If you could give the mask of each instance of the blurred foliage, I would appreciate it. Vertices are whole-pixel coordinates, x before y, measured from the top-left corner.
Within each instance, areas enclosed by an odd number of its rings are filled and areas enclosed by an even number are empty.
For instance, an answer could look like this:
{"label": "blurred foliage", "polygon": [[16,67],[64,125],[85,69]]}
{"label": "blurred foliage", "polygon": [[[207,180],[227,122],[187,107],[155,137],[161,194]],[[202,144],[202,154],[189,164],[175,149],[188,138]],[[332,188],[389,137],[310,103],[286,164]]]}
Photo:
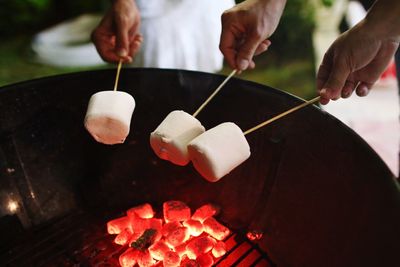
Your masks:
{"label": "blurred foliage", "polygon": [[287,3],[279,24],[277,29],[270,39],[272,43],[270,50],[270,52],[275,52],[276,56],[281,60],[290,60],[298,58],[313,57],[312,53],[313,49],[312,44],[312,32],[314,28],[314,11],[313,7],[308,1],[300,0],[289,0]]}
{"label": "blurred foliage", "polygon": [[0,36],[6,37],[20,33],[27,34],[35,32],[40,29],[47,26],[83,13],[98,12],[103,12],[108,2],[107,0],[90,0],[80,1],[58,0],[0,0]]}
{"label": "blurred foliage", "polygon": [[[290,61],[293,59],[313,57],[312,50],[313,52],[311,35],[314,28],[314,9],[310,1],[304,0],[291,0],[286,2],[286,6],[277,29],[270,39],[272,43],[269,49],[270,61],[272,60],[284,63],[286,60]],[[244,1],[242,0],[236,0],[236,4]],[[333,0],[320,0],[323,1],[335,1]]]}
{"label": "blurred foliage", "polygon": [[41,64],[36,62],[32,56],[29,46],[30,40],[29,34],[24,36],[19,36],[7,39],[7,40],[0,42],[0,87],[9,84],[32,79],[59,74],[80,71],[98,69],[109,67],[108,65],[97,67],[59,67]]}
{"label": "blurred foliage", "polygon": [[14,1],[6,0],[0,0],[0,35],[5,36],[13,34],[16,32],[24,31],[27,27],[32,28],[37,28],[43,18],[49,16],[50,12],[51,0],[12,0]]}
{"label": "blurred foliage", "polygon": [[329,7],[333,5],[334,0],[322,0],[322,4],[325,6],[328,6]]}

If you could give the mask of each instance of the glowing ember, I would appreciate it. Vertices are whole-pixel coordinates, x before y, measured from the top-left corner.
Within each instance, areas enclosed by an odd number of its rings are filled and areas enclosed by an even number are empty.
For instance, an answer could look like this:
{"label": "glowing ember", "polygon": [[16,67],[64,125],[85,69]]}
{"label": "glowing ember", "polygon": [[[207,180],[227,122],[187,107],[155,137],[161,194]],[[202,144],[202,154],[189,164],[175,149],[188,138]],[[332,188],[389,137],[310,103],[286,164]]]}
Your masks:
{"label": "glowing ember", "polygon": [[167,235],[165,240],[168,245],[173,248],[174,247],[178,246],[189,240],[190,236],[189,231],[186,227],[180,227],[171,232]]}
{"label": "glowing ember", "polygon": [[263,235],[264,234],[260,231],[249,231],[248,233],[247,231],[246,237],[251,241],[256,241],[261,239]]}
{"label": "glowing ember", "polygon": [[120,255],[119,260],[120,265],[123,267],[130,267],[135,265],[137,261],[137,251],[133,250],[132,248],[128,248],[124,253]]}
{"label": "glowing ember", "polygon": [[218,258],[224,256],[227,251],[225,243],[221,241],[218,241],[214,246],[212,250],[212,253],[215,258]]}
{"label": "glowing ember", "polygon": [[163,204],[163,214],[165,223],[160,218],[154,218],[155,213],[150,204],[145,204],[131,208],[127,212],[127,216],[112,220],[107,223],[107,233],[116,235],[114,242],[119,245],[128,247],[125,252],[120,255],[119,259],[120,265],[124,267],[140,266],[161,266],[170,267],[183,266],[208,267],[213,265],[217,258],[223,256],[226,252],[226,247],[223,241],[229,234],[230,230],[216,220],[213,216],[219,213],[219,209],[215,205],[207,204],[196,210],[192,217],[190,208],[184,203],[180,201],[168,201]]}
{"label": "glowing ember", "polygon": [[203,254],[198,257],[197,258],[196,260],[201,267],[210,267],[214,264],[214,260],[212,256],[209,254]]}
{"label": "glowing ember", "polygon": [[137,215],[137,214],[133,212],[128,215],[128,216],[132,230],[136,233],[141,233],[148,228],[149,219],[142,218]]}
{"label": "glowing ember", "polygon": [[199,263],[195,260],[190,260],[192,259],[185,258],[181,263],[181,265],[179,266],[184,267],[200,267]]}
{"label": "glowing ember", "polygon": [[183,226],[182,225],[180,222],[175,221],[173,222],[165,223],[162,228],[162,235],[165,236],[166,236],[171,232]]}
{"label": "glowing ember", "polygon": [[196,210],[194,214],[192,215],[192,219],[202,222],[204,222],[207,218],[212,217],[219,214],[220,210],[221,209],[217,206],[213,204],[205,204]]}
{"label": "glowing ember", "polygon": [[170,251],[166,253],[163,263],[164,267],[176,267],[180,265],[181,258],[180,257],[177,252],[172,251]]}
{"label": "glowing ember", "polygon": [[151,205],[147,203],[131,208],[127,211],[127,215],[130,216],[133,212],[141,218],[148,219],[153,218],[154,214],[154,213],[153,209]]}
{"label": "glowing ember", "polygon": [[133,233],[131,229],[129,228],[125,228],[122,232],[118,234],[114,240],[115,243],[120,245],[124,245],[128,243],[129,239],[130,240]]}
{"label": "glowing ember", "polygon": [[150,255],[156,260],[162,261],[164,258],[166,254],[166,253],[170,251],[170,248],[162,241],[160,241],[155,243],[151,246],[149,248]]}
{"label": "glowing ember", "polygon": [[188,220],[183,222],[183,225],[189,229],[189,232],[191,236],[195,236],[196,237],[200,235],[204,230],[203,224],[199,221],[191,219]]}
{"label": "glowing ember", "polygon": [[185,221],[191,218],[191,212],[189,207],[184,203],[180,201],[168,201],[163,204],[163,209],[164,219],[167,223],[173,221]]}
{"label": "glowing ember", "polygon": [[139,251],[138,254],[138,258],[137,262],[140,267],[148,267],[153,266],[156,262],[151,256],[148,250],[144,250],[146,251]]}
{"label": "glowing ember", "polygon": [[203,224],[204,226],[205,232],[212,236],[213,237],[218,240],[222,240],[226,238],[230,233],[230,230],[226,227],[220,223],[214,218],[213,217],[209,217],[209,218],[205,220]]}
{"label": "glowing ember", "polygon": [[125,217],[118,218],[110,221],[107,224],[107,230],[109,234],[117,234],[121,233],[124,229],[132,227],[130,226],[130,222],[129,219],[126,215]]}
{"label": "glowing ember", "polygon": [[182,259],[186,254],[187,252],[186,247],[187,243],[188,242],[184,243],[174,248],[173,250],[178,253],[178,254]]}
{"label": "glowing ember", "polygon": [[188,243],[186,247],[187,253],[186,251],[187,255],[190,259],[195,259],[202,254],[207,253],[212,250],[213,247],[216,242],[212,237],[207,236],[203,236],[201,237],[195,238]]}

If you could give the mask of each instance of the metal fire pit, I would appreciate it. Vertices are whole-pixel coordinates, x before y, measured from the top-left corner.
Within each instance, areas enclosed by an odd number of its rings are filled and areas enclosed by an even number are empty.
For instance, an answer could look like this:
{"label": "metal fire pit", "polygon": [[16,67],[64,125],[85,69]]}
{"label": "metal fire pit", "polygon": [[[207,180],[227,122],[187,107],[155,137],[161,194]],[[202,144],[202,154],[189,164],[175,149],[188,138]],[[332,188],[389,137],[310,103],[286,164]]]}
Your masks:
{"label": "metal fire pit", "polygon": [[[112,90],[116,70],[84,72],[39,79],[0,88],[0,266],[86,266],[93,250],[98,254],[111,248],[104,245],[105,222],[128,207],[147,202],[159,208],[165,200],[182,200],[192,208],[208,202],[218,203],[223,209],[219,219],[235,231],[258,230],[264,232],[263,240],[251,245],[262,257],[249,265],[257,266],[257,262],[277,266],[400,266],[400,199],[399,186],[389,169],[371,148],[355,133],[336,119],[314,106],[310,106],[247,136],[252,152],[251,157],[231,173],[216,183],[208,183],[190,166],[180,167],[158,159],[149,146],[149,135],[169,112],[178,108],[193,113],[224,78],[223,76],[191,71],[148,69],[124,69],[121,74],[119,88],[133,95],[137,104],[132,120],[131,131],[124,145],[107,146],[95,142],[85,130],[82,123],[90,96],[97,91]],[[207,129],[225,121],[233,121],[245,130],[281,112],[301,103],[300,99],[273,88],[233,78],[198,117]],[[109,258],[111,267],[114,254],[108,252],[103,258]],[[242,255],[230,262],[239,266]],[[237,244],[249,243],[242,240]]]}

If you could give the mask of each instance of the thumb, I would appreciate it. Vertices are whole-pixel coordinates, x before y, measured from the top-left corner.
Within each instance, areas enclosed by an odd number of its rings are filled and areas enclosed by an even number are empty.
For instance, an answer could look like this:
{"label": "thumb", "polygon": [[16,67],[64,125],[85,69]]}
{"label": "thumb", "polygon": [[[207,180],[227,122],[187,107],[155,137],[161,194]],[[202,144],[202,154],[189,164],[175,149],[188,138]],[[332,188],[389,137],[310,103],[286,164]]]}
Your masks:
{"label": "thumb", "polygon": [[129,28],[127,22],[122,19],[116,19],[116,54],[121,57],[125,57],[128,56],[129,46]]}
{"label": "thumb", "polygon": [[241,47],[240,47],[236,57],[236,64],[240,71],[241,70],[246,70],[249,66],[252,59],[255,54],[256,50],[262,42],[263,41],[261,37],[257,34],[253,34],[248,37],[244,42]]}
{"label": "thumb", "polygon": [[331,69],[327,79],[323,84],[322,89],[320,93],[322,97],[329,99],[336,99],[340,98],[342,89],[345,85],[346,81],[350,74],[350,68],[342,61],[340,62],[334,62]]}

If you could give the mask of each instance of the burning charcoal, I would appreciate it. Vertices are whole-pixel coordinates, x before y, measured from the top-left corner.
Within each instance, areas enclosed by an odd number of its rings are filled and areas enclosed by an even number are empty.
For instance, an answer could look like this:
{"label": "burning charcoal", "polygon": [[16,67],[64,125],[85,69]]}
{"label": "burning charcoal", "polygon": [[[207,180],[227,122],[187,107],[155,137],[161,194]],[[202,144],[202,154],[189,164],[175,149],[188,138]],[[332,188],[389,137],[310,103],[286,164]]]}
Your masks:
{"label": "burning charcoal", "polygon": [[221,241],[218,241],[214,246],[213,250],[212,248],[212,253],[215,258],[217,258],[221,257],[226,254],[226,250],[227,251],[225,243]]}
{"label": "burning charcoal", "polygon": [[137,262],[139,266],[140,267],[148,267],[152,266],[156,263],[154,259],[151,256],[148,250],[144,250],[146,251],[138,251],[138,258]]}
{"label": "burning charcoal", "polygon": [[128,245],[134,243],[136,241],[142,236],[143,232],[141,233],[137,232],[133,232],[133,233],[130,238],[128,242]]}
{"label": "burning charcoal", "polygon": [[184,203],[180,201],[168,201],[163,203],[163,209],[164,219],[168,224],[168,222],[177,221],[185,221],[191,218],[191,212],[189,207]]}
{"label": "burning charcoal", "polygon": [[136,233],[142,233],[147,229],[149,228],[149,219],[144,219],[140,217],[134,212],[128,214],[129,219],[132,230]]}
{"label": "burning charcoal", "polygon": [[214,263],[213,257],[210,254],[206,253],[208,254],[203,254],[197,257],[196,260],[199,265],[199,266],[204,267],[211,267]]}
{"label": "burning charcoal", "polygon": [[252,231],[247,232],[246,237],[251,241],[256,241],[261,239],[263,235],[263,232],[254,230]]}
{"label": "burning charcoal", "polygon": [[213,237],[218,240],[222,240],[226,238],[230,233],[230,230],[226,227],[217,221],[215,218],[211,217],[210,217],[203,222],[204,227],[204,231]]}
{"label": "burning charcoal", "polygon": [[162,237],[162,230],[163,228],[162,223],[162,219],[160,219],[152,218],[148,220],[148,227],[149,229],[153,229],[157,231],[155,236],[154,238],[154,242],[155,242],[159,241]]}
{"label": "burning charcoal", "polygon": [[128,216],[133,212],[137,214],[140,218],[149,219],[154,217],[154,213],[153,209],[151,205],[147,203],[145,203],[145,204],[137,206],[134,207],[129,209],[127,212]]}
{"label": "burning charcoal", "polygon": [[114,240],[115,243],[122,246],[128,243],[128,242],[131,238],[132,234],[132,230],[130,228],[126,228],[119,234],[118,234]]}
{"label": "burning charcoal", "polygon": [[163,225],[162,230],[162,235],[165,236],[172,232],[173,231],[183,226],[182,225],[180,222],[176,221],[173,222],[170,222]]}
{"label": "burning charcoal", "polygon": [[122,254],[121,254],[119,258],[119,262],[122,267],[130,267],[134,266],[137,262],[138,258],[138,251],[131,248],[129,248]]}
{"label": "burning charcoal", "polygon": [[148,229],[144,231],[144,232],[138,239],[130,244],[130,247],[137,249],[141,251],[145,250],[146,249],[151,245],[153,244],[155,236],[156,236],[157,230],[152,229]]}
{"label": "burning charcoal", "polygon": [[170,248],[162,241],[158,241],[149,247],[149,252],[153,259],[161,261],[164,259],[166,253],[170,251]]}
{"label": "burning charcoal", "polygon": [[130,225],[130,223],[129,218],[126,216],[109,221],[107,224],[107,230],[109,234],[117,234],[121,233],[124,229],[132,227]]}
{"label": "burning charcoal", "polygon": [[186,257],[181,261],[181,263],[180,267],[200,267],[200,266],[197,262],[196,260],[190,259]]}
{"label": "burning charcoal", "polygon": [[183,225],[189,229],[189,232],[191,236],[195,236],[196,237],[200,235],[203,231],[204,230],[203,225],[200,221],[195,220],[191,219],[188,220],[183,222]]}
{"label": "burning charcoal", "polygon": [[208,218],[219,214],[221,208],[213,204],[205,204],[196,210],[192,216],[192,219],[202,222]]}
{"label": "burning charcoal", "polygon": [[214,239],[208,236],[202,236],[192,240],[187,244],[186,248],[187,252],[186,251],[187,255],[190,259],[195,259],[202,254],[207,253],[212,250],[213,247],[215,243]]}
{"label": "burning charcoal", "polygon": [[188,240],[190,237],[188,228],[184,227],[180,227],[176,229],[168,234],[167,235],[165,239],[166,243],[171,247],[175,247],[180,245]]}
{"label": "burning charcoal", "polygon": [[173,248],[173,249],[182,259],[186,254],[186,247],[187,243],[187,242],[180,245]]}
{"label": "burning charcoal", "polygon": [[176,267],[180,265],[181,258],[179,256],[176,252],[172,251],[168,251],[165,255],[163,262],[164,267]]}

